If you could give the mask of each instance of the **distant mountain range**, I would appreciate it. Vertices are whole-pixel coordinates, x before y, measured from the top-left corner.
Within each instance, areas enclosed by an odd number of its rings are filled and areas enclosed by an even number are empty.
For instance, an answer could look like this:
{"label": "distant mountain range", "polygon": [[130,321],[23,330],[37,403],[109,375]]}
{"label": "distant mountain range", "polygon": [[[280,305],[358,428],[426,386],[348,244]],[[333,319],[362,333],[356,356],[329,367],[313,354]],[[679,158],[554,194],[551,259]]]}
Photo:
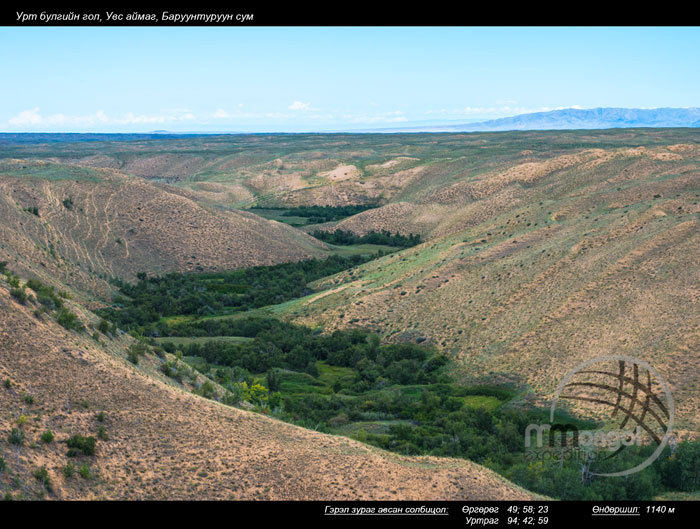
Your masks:
{"label": "distant mountain range", "polygon": [[655,127],[700,127],[700,108],[692,107],[690,108],[668,108],[646,109],[623,108],[565,109],[546,112],[539,112],[479,122],[382,129],[382,132],[459,132],[482,131],[539,130],[592,129]]}

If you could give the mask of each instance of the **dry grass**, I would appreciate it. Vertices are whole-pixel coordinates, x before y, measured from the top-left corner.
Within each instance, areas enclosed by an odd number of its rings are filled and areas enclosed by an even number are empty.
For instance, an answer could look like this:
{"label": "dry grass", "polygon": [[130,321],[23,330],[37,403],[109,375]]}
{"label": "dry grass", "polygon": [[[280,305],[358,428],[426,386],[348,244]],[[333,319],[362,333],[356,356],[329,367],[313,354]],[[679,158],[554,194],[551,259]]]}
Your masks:
{"label": "dry grass", "polygon": [[[47,280],[58,280],[85,292],[103,295],[109,290],[105,281],[109,277],[133,278],[136,273],[162,274],[167,272],[228,269],[296,260],[322,255],[325,245],[283,224],[270,222],[246,212],[217,210],[203,207],[177,190],[156,185],[140,179],[125,177],[111,170],[97,169],[89,171],[92,180],[48,179],[22,176],[36,166],[40,175],[65,167],[60,165],[43,166],[32,162],[19,162],[0,171],[0,260],[10,260],[10,268],[25,275],[36,275]],[[23,210],[30,207],[38,207],[39,217]],[[73,201],[70,209],[62,203],[67,199]]]}

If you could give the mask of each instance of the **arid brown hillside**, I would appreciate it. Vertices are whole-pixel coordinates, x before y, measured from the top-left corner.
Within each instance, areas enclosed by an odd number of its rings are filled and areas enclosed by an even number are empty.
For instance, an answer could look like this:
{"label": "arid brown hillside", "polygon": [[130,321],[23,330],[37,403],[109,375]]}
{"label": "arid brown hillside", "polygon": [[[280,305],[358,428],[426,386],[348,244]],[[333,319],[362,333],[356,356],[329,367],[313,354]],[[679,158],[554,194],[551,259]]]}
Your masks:
{"label": "arid brown hillside", "polygon": [[[299,231],[228,209],[250,205],[379,203],[383,206],[339,221],[335,226],[359,233],[380,230],[421,233],[424,243],[315,283],[316,294],[281,305],[275,314],[329,331],[356,326],[371,328],[391,342],[416,341],[432,344],[456,360],[456,375],[470,382],[505,382],[530,391],[535,398],[547,400],[565,374],[581,362],[600,355],[622,354],[647,360],[669,384],[676,404],[676,430],[698,434],[700,414],[700,130],[680,129],[623,130],[475,134],[230,136],[82,145],[3,147],[0,205],[0,260],[11,259],[11,268],[21,273],[24,267],[48,280],[75,284],[78,277],[89,289],[90,267],[105,275],[130,275],[145,268],[155,273],[177,266],[189,269],[247,265],[247,247],[272,260],[292,260],[322,247]],[[153,381],[154,400],[201,411],[206,428],[216,432],[216,447],[229,443],[253,451],[247,440],[221,438],[223,414],[246,418],[261,436],[267,431],[280,448],[297,435],[300,442],[318,438],[338,452],[361,445],[308,432],[232,410],[182,394],[178,401]],[[251,459],[245,470],[206,467],[204,454],[196,470],[219,476],[245,475],[250,484],[256,468],[265,476],[283,449],[275,448],[266,459]],[[308,498],[363,489],[341,472],[329,480],[307,481],[325,492],[301,494]],[[182,417],[162,410],[168,435],[177,423],[185,426],[182,441],[195,455],[197,443],[189,412]],[[84,165],[43,164],[39,181],[19,178],[16,163],[30,167],[43,162],[10,162],[9,158],[55,159]],[[399,467],[417,463],[372,451],[370,457],[393,464],[397,478],[412,483]],[[138,433],[132,440],[156,464],[185,452],[149,451]],[[129,168],[157,182],[131,179],[89,166]],[[395,496],[424,498],[433,485],[420,481]],[[70,335],[85,354],[102,355],[101,348]],[[229,225],[251,237],[232,247],[239,235],[225,237]],[[51,327],[41,343],[67,339]],[[142,379],[133,374],[134,396],[144,397]],[[89,190],[107,187],[113,191],[102,202]],[[332,471],[314,462],[304,477]],[[132,368],[115,360],[119,379]],[[444,479],[436,489],[452,491],[440,497],[457,497]],[[62,202],[70,191],[74,206],[69,212]],[[29,336],[30,316],[25,313],[23,332]],[[139,419],[152,430],[158,418]],[[311,461],[319,451],[300,452]],[[28,373],[25,381],[38,380],[38,373]],[[288,477],[296,474],[296,467],[286,467]],[[180,251],[198,244],[199,251]],[[392,479],[375,477],[383,485]],[[302,461],[292,454],[287,461]]]}
{"label": "arid brown hillside", "polygon": [[[610,161],[624,151],[641,158],[645,151],[657,161],[673,163],[683,156],[682,148],[697,145],[700,129],[613,129],[602,131],[526,131],[502,133],[412,134],[210,135],[189,137],[119,141],[48,142],[8,143],[0,146],[0,158],[53,161],[85,168],[107,168],[188,189],[203,203],[238,208],[254,205],[341,205],[365,203],[465,204],[513,185],[527,187],[539,172],[563,170],[586,159],[594,163],[604,157]],[[437,218],[420,220],[423,226],[440,224]],[[515,198],[505,193],[504,200]],[[503,176],[492,181],[494,174]]]}
{"label": "arid brown hillside", "polygon": [[[161,360],[150,354],[135,367],[124,358],[127,337],[113,340],[101,335],[101,345],[85,334],[66,331],[47,316],[37,319],[30,304],[22,306],[9,296],[7,286],[0,286],[0,381],[10,380],[9,387],[0,386],[0,454],[7,466],[0,476],[0,492],[27,499],[42,497],[53,499],[283,499],[287,500],[314,499],[529,499],[533,497],[492,472],[465,460],[397,456],[345,438],[318,433],[192,395],[148,372],[147,365],[156,366]],[[101,425],[108,439],[98,439],[94,456],[67,457],[66,440],[73,435],[95,436]],[[71,461],[77,470],[87,463],[91,474],[87,479],[77,473],[67,478],[62,469]],[[48,493],[32,473],[43,466],[48,473],[52,490]],[[13,428],[21,429],[25,437],[23,446],[8,443],[8,438]],[[50,429],[56,438],[45,444],[39,437]],[[101,411],[104,415],[102,423],[96,418]]]}
{"label": "arid brown hillside", "polygon": [[113,277],[131,279],[139,272],[158,274],[174,271],[204,271],[236,268],[296,260],[321,255],[325,245],[286,225],[268,221],[246,212],[217,210],[203,207],[187,197],[138,178],[129,178],[107,169],[87,169],[52,163],[17,161],[4,161],[0,167],[0,259],[7,260],[15,271],[39,276],[49,281],[54,279],[91,293],[104,293],[106,279]]}
{"label": "arid brown hillside", "polygon": [[577,149],[543,158],[526,151],[510,167],[494,169],[442,186],[427,185],[414,195],[414,201],[400,201],[341,221],[337,227],[361,233],[374,229],[422,232],[427,239],[425,243],[316,284],[321,293],[285,307],[292,320],[328,328],[357,326],[373,328],[392,341],[424,339],[458,359],[462,375],[469,379],[489,380],[498,379],[529,386],[541,397],[550,395],[564,375],[582,361],[601,355],[622,354],[645,359],[673,386],[679,428],[698,431],[700,401],[700,146],[694,143],[611,149]]}

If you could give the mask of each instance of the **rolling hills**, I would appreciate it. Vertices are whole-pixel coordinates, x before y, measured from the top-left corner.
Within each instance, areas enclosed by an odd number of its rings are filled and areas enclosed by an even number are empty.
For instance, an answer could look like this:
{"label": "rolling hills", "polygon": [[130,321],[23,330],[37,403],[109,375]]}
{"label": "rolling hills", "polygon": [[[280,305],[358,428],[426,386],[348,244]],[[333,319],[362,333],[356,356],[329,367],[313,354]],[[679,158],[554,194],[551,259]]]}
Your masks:
{"label": "rolling hills", "polygon": [[529,385],[539,394],[546,395],[569,369],[585,359],[604,354],[624,354],[641,357],[659,368],[671,383],[678,402],[678,413],[686,428],[695,429],[699,421],[697,359],[700,316],[697,309],[700,273],[695,263],[700,240],[700,174],[698,145],[681,144],[650,149],[582,150],[541,161],[521,161],[504,170],[492,169],[435,190],[430,185],[412,192],[415,202],[401,201],[341,221],[336,227],[358,232],[387,227],[404,232],[419,231],[428,239],[424,244],[378,260],[313,285],[325,294],[291,303],[285,310],[296,321],[330,327],[354,325],[372,328],[394,341],[425,339],[460,359],[465,378],[499,378]]}
{"label": "rolling hills", "polygon": [[10,161],[4,161],[0,167],[0,259],[9,262],[16,272],[65,283],[85,293],[104,296],[110,289],[106,282],[112,278],[134,278],[137,273],[160,274],[172,271],[229,269],[301,259],[325,254],[325,245],[283,224],[269,222],[255,215],[240,211],[227,211],[203,207],[189,197],[186,190],[168,189],[142,179],[130,178],[110,169],[86,168],[51,162]]}
{"label": "rolling hills", "polygon": [[[375,330],[386,342],[427,342],[454,360],[454,377],[466,383],[502,384],[516,388],[535,402],[545,403],[565,373],[584,360],[606,354],[623,354],[647,360],[672,387],[679,434],[698,437],[700,326],[700,205],[700,131],[692,129],[629,129],[625,130],[448,134],[213,136],[117,139],[75,142],[8,142],[0,144],[0,260],[24,278],[33,277],[76,293],[72,306],[85,322],[98,322],[88,308],[109,303],[112,277],[133,280],[137,272],[210,271],[328,256],[329,248],[304,232],[341,228],[361,235],[374,230],[420,234],[424,242],[310,284],[315,293],[273,307],[274,315],[324,331],[357,327]],[[123,360],[130,338],[99,336],[100,342],[33,316],[30,306],[18,304],[1,284],[0,378],[11,378],[19,389],[1,392],[4,438],[22,413],[30,418],[32,440],[50,426],[62,441],[74,433],[95,431],[94,414],[104,409],[112,441],[98,444],[97,470],[102,478],[79,488],[59,475],[64,456],[57,447],[25,448],[16,457],[25,474],[44,464],[66,497],[155,498],[515,498],[529,495],[479,466],[462,461],[399,457],[347,440],[305,430],[192,395],[158,373],[159,360],[149,356],[135,367]],[[249,206],[341,205],[368,204],[378,206],[338,221],[296,228],[258,216]],[[32,406],[21,401],[25,394],[37,395]]]}

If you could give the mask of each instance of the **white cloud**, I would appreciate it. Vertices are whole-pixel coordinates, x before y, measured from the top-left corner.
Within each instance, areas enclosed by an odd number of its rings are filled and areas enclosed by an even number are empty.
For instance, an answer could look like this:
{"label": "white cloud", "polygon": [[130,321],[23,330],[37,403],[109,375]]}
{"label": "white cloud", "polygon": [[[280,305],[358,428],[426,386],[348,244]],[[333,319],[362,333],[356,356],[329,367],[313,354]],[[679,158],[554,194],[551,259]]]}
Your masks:
{"label": "white cloud", "polygon": [[227,112],[223,109],[219,107],[212,115],[213,118],[218,119],[225,119],[233,116]]}
{"label": "white cloud", "polygon": [[296,100],[288,107],[290,110],[301,111],[307,111],[312,110],[310,103],[306,103]]}
{"label": "white cloud", "polygon": [[136,115],[131,112],[129,112],[121,118],[114,120],[120,124],[132,124],[155,123],[163,123],[169,120],[165,116],[153,115]]}
{"label": "white cloud", "polygon": [[40,109],[38,107],[34,107],[33,109],[20,112],[18,115],[13,117],[8,120],[8,123],[12,125],[30,125],[41,124],[43,119],[38,113]]}
{"label": "white cloud", "polygon": [[32,109],[23,111],[8,120],[8,125],[25,126],[60,126],[73,125],[82,126],[93,125],[99,123],[106,123],[110,121],[102,110],[90,115],[67,115],[60,113],[44,116],[39,113],[40,107],[35,107]]}
{"label": "white cloud", "polygon": [[109,118],[104,111],[99,110],[93,114],[85,115],[68,115],[61,113],[57,113],[46,116],[42,115],[38,106],[21,112],[7,121],[9,125],[21,127],[36,127],[40,126],[51,127],[64,127],[68,126],[85,127],[101,124],[113,124],[120,125],[158,123],[168,123],[195,119],[195,115],[186,109],[172,109],[159,114],[139,115],[129,112],[120,117]]}
{"label": "white cloud", "polygon": [[137,115],[130,111],[120,118],[116,118],[110,121],[114,123],[123,125],[126,124],[149,124],[153,123],[158,124],[177,122],[195,119],[195,115],[186,110],[174,109],[172,111],[160,114]]}
{"label": "white cloud", "polygon": [[[102,130],[111,127],[137,130],[149,126],[164,127],[171,124],[187,124],[188,127],[217,124],[221,126],[233,123],[257,123],[261,127],[272,129],[292,122],[299,126],[302,121],[306,128],[313,123],[321,130],[328,127],[341,127],[345,124],[360,125],[389,125],[410,121],[402,110],[375,112],[370,107],[365,111],[332,113],[313,108],[310,103],[295,100],[286,111],[254,111],[244,108],[242,103],[233,104],[228,109],[219,107],[212,112],[197,114],[186,108],[161,109],[157,112],[140,114],[135,112],[129,112],[119,115],[109,115],[102,110],[83,115],[73,115],[60,113],[42,114],[38,106],[20,112],[5,122],[8,129],[21,131],[82,130]],[[527,108],[523,106],[505,104],[490,106],[468,106],[460,108],[443,108],[424,111],[425,115],[438,116],[442,119],[469,119],[480,121],[529,113],[574,108],[581,109],[581,106]]]}

